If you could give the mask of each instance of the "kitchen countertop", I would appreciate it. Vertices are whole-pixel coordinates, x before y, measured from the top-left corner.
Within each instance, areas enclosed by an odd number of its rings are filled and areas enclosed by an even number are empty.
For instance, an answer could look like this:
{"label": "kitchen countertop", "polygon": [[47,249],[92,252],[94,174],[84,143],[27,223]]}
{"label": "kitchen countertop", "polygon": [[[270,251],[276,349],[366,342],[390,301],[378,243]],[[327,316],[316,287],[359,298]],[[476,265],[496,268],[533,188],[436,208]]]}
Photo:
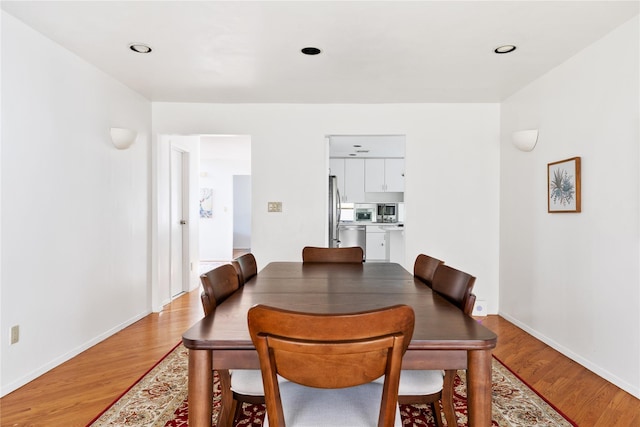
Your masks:
{"label": "kitchen countertop", "polygon": [[360,221],[341,221],[338,225],[357,226],[365,226],[370,227],[377,226],[388,231],[400,231],[404,230],[404,223],[400,222],[390,223],[372,222]]}

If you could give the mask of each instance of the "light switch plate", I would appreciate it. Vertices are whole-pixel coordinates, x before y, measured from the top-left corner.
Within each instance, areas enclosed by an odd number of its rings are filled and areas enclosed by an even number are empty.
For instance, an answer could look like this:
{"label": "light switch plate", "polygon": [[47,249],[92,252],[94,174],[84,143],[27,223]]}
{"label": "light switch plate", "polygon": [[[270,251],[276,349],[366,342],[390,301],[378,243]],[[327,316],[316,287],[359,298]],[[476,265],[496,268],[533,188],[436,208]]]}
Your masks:
{"label": "light switch plate", "polygon": [[15,344],[19,342],[19,325],[14,325],[16,326],[11,327],[11,337],[10,344]]}
{"label": "light switch plate", "polygon": [[282,202],[268,202],[268,212],[282,212]]}

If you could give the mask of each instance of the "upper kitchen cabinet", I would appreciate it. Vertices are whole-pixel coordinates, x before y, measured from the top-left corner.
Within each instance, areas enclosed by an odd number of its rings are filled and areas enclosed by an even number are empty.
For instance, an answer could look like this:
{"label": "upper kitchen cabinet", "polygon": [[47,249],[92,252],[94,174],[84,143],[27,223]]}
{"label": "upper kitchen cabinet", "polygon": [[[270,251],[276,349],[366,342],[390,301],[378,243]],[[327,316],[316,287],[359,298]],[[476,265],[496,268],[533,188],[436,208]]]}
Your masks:
{"label": "upper kitchen cabinet", "polygon": [[342,202],[356,203],[365,201],[365,181],[364,176],[365,166],[364,159],[354,159],[330,158],[330,166],[331,174],[336,176],[338,181],[338,187]]}
{"label": "upper kitchen cabinet", "polygon": [[385,159],[365,159],[365,192],[404,192],[404,159],[398,158],[389,158]]}

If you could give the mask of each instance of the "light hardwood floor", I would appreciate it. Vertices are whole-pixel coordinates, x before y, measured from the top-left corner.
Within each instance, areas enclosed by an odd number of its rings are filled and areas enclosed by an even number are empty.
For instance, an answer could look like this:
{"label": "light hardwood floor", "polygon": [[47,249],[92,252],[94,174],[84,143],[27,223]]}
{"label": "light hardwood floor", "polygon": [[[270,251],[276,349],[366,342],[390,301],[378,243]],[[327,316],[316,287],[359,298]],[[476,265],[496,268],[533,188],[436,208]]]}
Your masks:
{"label": "light hardwood floor", "polygon": [[[116,399],[180,341],[182,333],[203,315],[197,290],[178,298],[164,308],[162,313],[150,315],[12,393],[0,399],[0,418],[2,426],[34,426],[61,427],[84,426]],[[488,316],[482,323],[498,334],[498,344],[494,354],[580,426],[624,427],[640,426],[640,401],[585,369],[498,316]]]}

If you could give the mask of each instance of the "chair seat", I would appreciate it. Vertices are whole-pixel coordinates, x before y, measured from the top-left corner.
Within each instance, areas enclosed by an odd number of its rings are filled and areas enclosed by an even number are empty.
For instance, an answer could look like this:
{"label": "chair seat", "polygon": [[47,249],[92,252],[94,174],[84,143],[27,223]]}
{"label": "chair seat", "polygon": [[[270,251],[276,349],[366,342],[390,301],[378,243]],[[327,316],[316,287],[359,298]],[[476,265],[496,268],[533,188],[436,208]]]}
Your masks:
{"label": "chair seat", "polygon": [[[351,427],[366,426],[376,427],[378,423],[378,418],[382,393],[382,384],[377,382],[341,389],[322,389],[304,386],[287,381],[279,383],[284,416],[287,427],[347,426]],[[396,413],[394,426],[401,427],[402,423],[399,408],[396,404]],[[265,417],[264,426],[268,426],[268,417]]]}
{"label": "chair seat", "polygon": [[231,380],[231,387],[232,391],[240,394],[252,396],[264,396],[264,391],[261,371],[258,369],[236,369],[230,370]]}
{"label": "chair seat", "polygon": [[[398,393],[399,396],[404,396],[427,395],[437,393],[443,389],[444,379],[443,381],[444,375],[443,371],[437,370],[402,370],[401,372]],[[373,381],[377,383],[382,384],[384,380],[384,376]]]}

